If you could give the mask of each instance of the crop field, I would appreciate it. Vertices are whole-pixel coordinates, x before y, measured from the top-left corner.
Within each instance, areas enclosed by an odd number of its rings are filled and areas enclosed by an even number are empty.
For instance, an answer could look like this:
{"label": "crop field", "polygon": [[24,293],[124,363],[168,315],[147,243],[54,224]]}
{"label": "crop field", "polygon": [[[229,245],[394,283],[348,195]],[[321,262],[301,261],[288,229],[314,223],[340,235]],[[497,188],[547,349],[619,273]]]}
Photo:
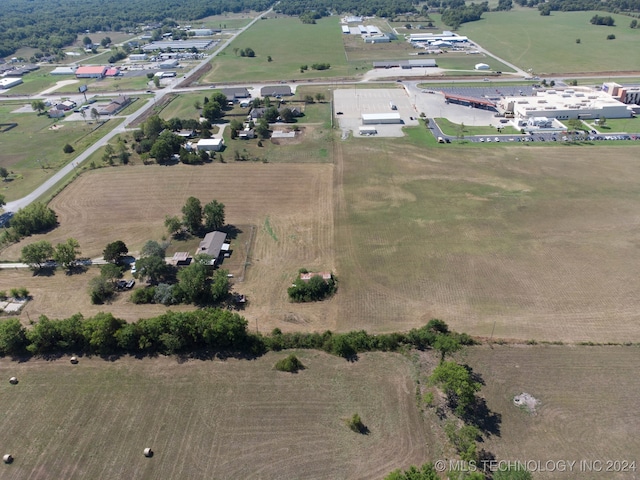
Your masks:
{"label": "crop field", "polygon": [[[526,462],[541,462],[543,468],[546,461],[576,461],[573,471],[533,472],[533,479],[629,480],[638,478],[640,443],[637,433],[640,428],[640,422],[636,413],[640,405],[637,393],[640,388],[640,381],[636,373],[640,367],[638,347],[505,346],[495,345],[466,349],[463,360],[487,382],[480,394],[486,398],[489,409],[501,415],[500,435],[488,438],[481,446],[496,455],[496,459]],[[524,392],[528,393],[539,401],[534,415],[514,405],[513,397]],[[621,465],[611,465],[612,470],[606,471],[606,461],[635,461],[636,471],[620,471]],[[580,468],[580,461],[590,462],[601,461],[602,470],[589,472],[586,467]]]}
{"label": "crop field", "polygon": [[[397,468],[421,463],[430,456],[431,435],[417,410],[410,362],[395,354],[366,354],[353,363],[317,352],[295,352],[307,368],[296,375],[275,371],[272,365],[287,353],[269,354],[254,360],[177,361],[173,358],[141,359],[122,358],[113,363],[97,358],[81,358],[78,365],[70,365],[67,357],[54,361],[0,362],[1,377],[18,376],[19,385],[1,384],[4,413],[0,422],[3,449],[16,458],[12,465],[1,464],[2,479],[47,478],[84,479],[88,478],[183,479],[230,479],[287,478],[378,479]],[[344,421],[357,411],[370,431],[366,436],[352,432]],[[151,459],[142,454],[147,446],[155,452]]]}
{"label": "crop field", "polygon": [[[550,16],[541,16],[536,8],[503,12],[483,13],[483,20],[463,24],[458,33],[465,35],[496,55],[526,70],[530,69],[537,74],[585,72],[621,72],[638,70],[638,63],[629,56],[621,53],[627,46],[637,44],[640,40],[640,30],[628,28],[632,18],[626,16],[606,13],[615,19],[616,28],[592,25],[589,21],[596,12],[552,12]],[[609,34],[615,34],[615,40],[605,40]]]}
{"label": "crop field", "polygon": [[365,328],[372,332],[401,330],[424,324],[429,318],[442,318],[455,329],[477,335],[522,339],[611,342],[639,341],[637,282],[634,266],[639,257],[640,226],[635,213],[640,201],[636,190],[638,145],[610,149],[603,156],[602,149],[572,148],[503,147],[481,152],[474,148],[442,148],[430,150],[400,142],[368,138],[336,143],[336,249],[340,290],[338,296],[337,322],[340,330]]}
{"label": "crop field", "polygon": [[[224,52],[213,59],[212,70],[202,79],[202,83],[210,83],[234,81],[244,82],[289,79],[322,78],[348,75],[348,68],[342,43],[341,32],[337,17],[321,18],[315,25],[303,24],[298,18],[278,17],[259,21],[235,40]],[[234,52],[235,48],[241,49],[252,48],[256,54],[255,58],[242,57]],[[329,63],[331,68],[327,70],[312,70],[311,65],[315,63]],[[308,65],[309,69],[304,74],[300,72],[300,65]],[[268,62],[268,56],[272,56],[272,62]]]}

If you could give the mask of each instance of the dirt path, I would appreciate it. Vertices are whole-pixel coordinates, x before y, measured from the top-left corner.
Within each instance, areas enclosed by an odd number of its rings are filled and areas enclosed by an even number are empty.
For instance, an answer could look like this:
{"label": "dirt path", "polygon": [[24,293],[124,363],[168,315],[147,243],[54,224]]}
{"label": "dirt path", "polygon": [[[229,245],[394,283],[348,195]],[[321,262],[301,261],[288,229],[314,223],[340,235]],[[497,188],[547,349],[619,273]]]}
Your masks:
{"label": "dirt path", "polygon": [[67,85],[71,85],[77,83],[79,83],[79,80],[61,80],[63,81],[58,81],[55,86],[49,88],[39,93],[41,94],[38,95],[46,95],[51,93]]}

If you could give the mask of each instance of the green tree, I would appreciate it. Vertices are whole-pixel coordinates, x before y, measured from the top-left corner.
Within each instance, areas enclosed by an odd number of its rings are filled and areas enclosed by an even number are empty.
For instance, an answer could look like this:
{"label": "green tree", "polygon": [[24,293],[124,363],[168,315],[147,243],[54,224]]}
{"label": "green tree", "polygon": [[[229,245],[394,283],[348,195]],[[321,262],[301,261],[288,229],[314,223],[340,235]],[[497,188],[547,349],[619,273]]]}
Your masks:
{"label": "green tree", "polygon": [[637,19],[633,19],[630,23],[630,28],[633,29],[637,28],[638,24],[638,20]]}
{"label": "green tree", "polygon": [[122,267],[116,264],[112,263],[108,263],[100,266],[100,273],[102,277],[111,282],[115,285],[118,279],[122,278],[123,274]]}
{"label": "green tree", "polygon": [[165,219],[164,225],[167,229],[169,234],[173,236],[177,235],[182,229],[182,223],[178,216],[166,216]]}
{"label": "green tree", "polygon": [[102,275],[90,279],[89,284],[89,295],[93,304],[102,304],[114,295],[115,289],[114,283],[109,279]]}
{"label": "green tree", "polygon": [[325,95],[322,93],[316,93],[315,96],[316,101],[319,102],[323,102],[325,99]]}
{"label": "green tree", "polygon": [[90,114],[92,119],[96,122],[100,119],[100,114],[96,108],[91,108]]}
{"label": "green tree", "polygon": [[106,245],[105,249],[103,251],[103,257],[105,261],[110,262],[117,264],[121,261],[122,257],[128,254],[128,249],[125,243],[121,240],[117,240]]}
{"label": "green tree", "polygon": [[528,471],[524,465],[519,464],[517,465],[501,465],[497,471],[493,472],[492,480],[532,480],[532,474]]}
{"label": "green tree", "polygon": [[141,257],[150,257],[154,256],[160,258],[164,260],[166,252],[166,247],[155,241],[149,239],[143,246],[141,250]]}
{"label": "green tree", "polygon": [[435,339],[433,346],[433,348],[439,351],[441,355],[441,362],[444,362],[446,356],[454,353],[463,347],[458,339],[446,334],[438,334]]}
{"label": "green tree", "polygon": [[211,122],[215,122],[215,121],[220,119],[223,115],[222,106],[218,103],[213,101],[209,101],[209,102],[205,104],[202,110],[202,116]]}
{"label": "green tree", "polygon": [[63,150],[63,151],[65,154],[69,154],[74,152],[74,150],[73,146],[68,143],[64,145]]}
{"label": "green tree", "polygon": [[79,253],[79,243],[74,238],[70,238],[65,242],[56,245],[53,257],[56,262],[65,269],[68,270],[75,266],[75,261]]}
{"label": "green tree", "polygon": [[445,432],[451,442],[455,447],[462,460],[469,462],[477,461],[477,446],[476,442],[481,439],[480,429],[472,425],[465,425],[459,428],[452,420],[445,425]]}
{"label": "green tree", "polygon": [[217,103],[221,106],[226,105],[228,100],[227,101],[227,97],[224,93],[220,92],[215,92],[209,97],[209,101]]}
{"label": "green tree", "polygon": [[296,373],[301,370],[306,369],[302,363],[295,354],[291,354],[284,358],[283,358],[277,362],[274,367],[276,370],[286,372],[292,373]]}
{"label": "green tree", "polygon": [[368,432],[367,428],[362,421],[358,413],[355,413],[347,422],[350,429],[355,432],[363,434]]}
{"label": "green tree", "polygon": [[454,408],[456,413],[460,416],[464,415],[468,408],[474,404],[476,400],[475,394],[480,390],[481,384],[473,380],[469,369],[454,362],[445,362],[440,363],[434,370],[430,378],[435,384],[440,385],[445,393],[448,397],[450,405]]}
{"label": "green tree", "polygon": [[186,303],[204,303],[207,299],[207,280],[208,274],[206,266],[199,262],[192,262],[189,266],[180,269],[177,276],[178,280],[176,296]]}
{"label": "green tree", "polygon": [[230,284],[228,274],[228,270],[218,269],[213,275],[211,285],[211,300],[214,304],[222,301],[228,296],[230,288]]}
{"label": "green tree", "polygon": [[83,44],[85,47],[89,46],[93,44],[93,42],[90,37],[86,36],[83,39]]}
{"label": "green tree", "polygon": [[215,199],[210,202],[206,204],[203,210],[204,219],[204,223],[206,230],[218,230],[225,225],[225,205]]}
{"label": "green tree", "polygon": [[147,279],[149,283],[156,284],[168,277],[171,271],[170,266],[166,264],[165,259],[158,256],[147,256],[136,261],[136,268],[137,270],[134,276],[142,280]]}
{"label": "green tree", "polygon": [[42,240],[27,245],[21,249],[21,261],[30,265],[31,268],[36,269],[40,269],[45,262],[53,257],[54,251],[53,247],[49,241]]}
{"label": "green tree", "polygon": [[27,344],[26,335],[26,331],[17,318],[11,318],[13,319],[0,320],[0,356],[11,355],[11,356],[18,355],[25,353],[25,348]]}
{"label": "green tree", "polygon": [[[0,179],[1,177],[3,181],[7,181],[6,180],[9,175],[9,172],[6,167],[0,166]],[[4,196],[0,205],[1,206],[5,205],[4,200]]]}
{"label": "green tree", "polygon": [[160,134],[164,130],[165,126],[164,121],[157,115],[152,115],[144,122],[141,129],[144,134],[148,139],[155,140]]}
{"label": "green tree", "polygon": [[426,463],[419,468],[412,466],[406,471],[397,470],[386,476],[384,480],[440,480],[433,463]]}
{"label": "green tree", "polygon": [[38,115],[42,114],[46,109],[46,106],[44,101],[40,99],[36,99],[31,102],[31,106],[34,111],[38,112]]}
{"label": "green tree", "polygon": [[49,208],[44,204],[40,202],[35,202],[18,211],[11,219],[11,226],[20,237],[42,232],[51,228],[57,224],[57,220],[55,212]]}
{"label": "green tree", "polygon": [[188,230],[193,233],[199,232],[202,226],[203,211],[201,203],[199,199],[194,197],[189,197],[182,209],[183,217],[183,223]]}
{"label": "green tree", "polygon": [[171,145],[165,140],[158,138],[155,142],[151,148],[150,153],[149,151],[150,156],[156,159],[157,163],[161,164],[167,162],[171,159],[173,152]]}
{"label": "green tree", "polygon": [[265,118],[260,118],[262,119],[259,119],[255,129],[256,132],[261,139],[265,139],[269,137],[270,132],[269,128],[269,124]]}
{"label": "green tree", "polygon": [[287,123],[291,123],[294,122],[294,118],[293,113],[290,108],[283,108],[280,112],[280,116],[283,122]]}

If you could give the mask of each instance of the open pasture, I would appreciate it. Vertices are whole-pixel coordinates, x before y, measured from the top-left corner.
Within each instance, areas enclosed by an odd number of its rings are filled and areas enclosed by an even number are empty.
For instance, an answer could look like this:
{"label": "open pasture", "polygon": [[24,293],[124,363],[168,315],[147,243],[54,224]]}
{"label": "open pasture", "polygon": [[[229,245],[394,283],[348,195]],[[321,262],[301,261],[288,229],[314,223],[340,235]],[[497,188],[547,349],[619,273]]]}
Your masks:
{"label": "open pasture", "polygon": [[96,125],[81,121],[75,122],[67,122],[62,119],[53,119],[45,115],[39,115],[35,112],[25,113],[12,113],[22,106],[12,105],[0,105],[0,116],[8,121],[17,123],[18,126],[0,134],[0,164],[13,173],[11,181],[2,182],[0,191],[8,201],[18,198],[29,193],[51,175],[51,172],[56,170],[74,158],[78,153],[67,154],[63,153],[63,146],[68,143],[73,146],[76,152],[80,152],[92,143],[107,130],[115,126],[116,121],[108,121],[94,130]]}
{"label": "open pasture", "polygon": [[[573,471],[533,472],[533,478],[543,480],[585,479],[590,480],[629,480],[638,478],[640,443],[637,432],[640,428],[640,421],[636,413],[640,405],[637,393],[640,388],[637,372],[640,367],[639,347],[547,346],[505,346],[495,345],[470,348],[465,351],[462,361],[469,364],[486,382],[480,393],[486,398],[489,409],[501,415],[501,435],[488,438],[481,446],[496,455],[497,460],[540,462],[544,466],[547,461],[576,461]],[[535,416],[513,404],[513,397],[524,392],[528,393],[539,401]],[[635,462],[635,471],[621,469],[621,463],[606,471],[606,461],[620,461]],[[581,461],[591,462],[601,461],[601,471],[590,471],[579,466]]]}
{"label": "open pasture", "polygon": [[482,336],[556,341],[639,342],[637,282],[635,263],[640,260],[640,225],[636,214],[640,201],[636,186],[639,179],[637,170],[638,146],[614,149],[603,155],[601,149],[571,148],[503,147],[487,151],[453,146],[431,150],[399,141],[371,138],[337,143],[335,156],[337,173],[336,248],[340,282],[337,314],[338,330],[365,328],[371,331],[403,330],[424,324],[429,318],[442,318],[455,329]]}
{"label": "open pasture", "polygon": [[[230,82],[273,81],[285,79],[323,78],[348,75],[348,68],[341,37],[342,35],[337,17],[321,18],[315,25],[303,24],[298,18],[286,17],[277,17],[259,21],[237,38],[219,55],[212,60],[212,70],[200,81],[204,83]],[[239,50],[252,47],[256,56],[252,58],[240,56]],[[329,63],[331,68],[327,70],[311,70],[311,64]],[[309,69],[305,73],[300,72],[300,65],[308,65]],[[272,56],[272,61],[268,62],[268,56]]]}
{"label": "open pasture", "polygon": [[[300,268],[334,271],[332,164],[268,164],[249,162],[217,163],[200,166],[137,166],[95,170],[83,174],[49,204],[58,215],[60,226],[47,234],[28,238],[2,251],[1,259],[18,259],[23,246],[36,240],[45,239],[57,244],[72,236],[79,241],[82,255],[92,258],[100,256],[106,244],[116,240],[123,240],[132,254],[136,254],[148,239],[160,241],[166,234],[164,216],[181,215],[181,209],[189,196],[195,196],[205,204],[215,198],[226,205],[226,222],[233,225],[256,225],[254,244],[249,256],[249,267],[244,281],[236,286],[237,291],[247,294],[250,303],[244,313],[251,320],[260,318],[259,330],[269,331],[277,325],[284,330],[301,329],[300,325],[288,323],[284,317],[305,323],[302,328],[316,330],[335,329],[332,301],[309,305],[289,304],[286,291]],[[89,279],[97,273],[93,267],[89,273],[71,276],[69,282],[80,282],[64,288],[68,296],[53,288],[46,292],[48,278],[33,277],[28,270],[13,273],[19,278],[9,279],[0,275],[0,289],[7,290],[16,286],[24,286],[34,293],[27,311],[32,317],[42,314],[58,317],[70,315],[78,311],[85,313],[106,310],[129,320],[150,316],[148,306],[136,306],[124,301],[117,311],[109,306],[90,306],[87,291]],[[64,282],[64,272],[55,274],[56,282]],[[239,261],[235,258],[228,263]]]}
{"label": "open pasture", "polygon": [[[484,13],[482,20],[463,24],[458,33],[467,36],[494,54],[526,70],[531,69],[536,74],[591,72],[621,72],[638,70],[638,63],[631,54],[634,45],[640,41],[640,30],[628,28],[632,17],[600,12],[552,12],[550,16],[541,16],[537,9]],[[592,25],[589,20],[597,13],[601,15],[611,15],[615,20],[616,27]],[[613,40],[605,40],[610,33],[617,37]]]}
{"label": "open pasture", "polygon": [[[96,358],[80,358],[78,365],[71,365],[67,357],[54,361],[33,360],[23,363],[0,361],[1,378],[19,377],[17,386],[3,381],[1,389],[5,411],[1,421],[3,452],[10,452],[16,460],[10,465],[0,464],[2,479],[47,478],[84,479],[112,478],[151,479],[266,479],[287,478],[378,479],[397,468],[421,463],[431,456],[427,445],[434,443],[416,407],[410,363],[401,356],[392,354],[366,354],[353,363],[318,352],[295,352],[307,368],[296,375],[275,371],[272,366],[288,352],[269,354],[255,360],[197,361],[178,362],[175,358],[136,359],[124,358],[112,363]],[[344,421],[357,411],[371,432],[367,436],[352,432]],[[142,454],[147,446],[155,452],[151,459]]]}

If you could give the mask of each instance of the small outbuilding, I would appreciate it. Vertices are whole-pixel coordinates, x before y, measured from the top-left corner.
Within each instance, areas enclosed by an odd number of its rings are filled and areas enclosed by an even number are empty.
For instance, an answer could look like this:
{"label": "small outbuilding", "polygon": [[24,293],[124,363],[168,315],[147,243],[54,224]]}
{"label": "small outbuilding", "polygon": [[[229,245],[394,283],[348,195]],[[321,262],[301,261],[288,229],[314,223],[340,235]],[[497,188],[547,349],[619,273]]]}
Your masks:
{"label": "small outbuilding", "polygon": [[196,145],[196,149],[199,151],[219,151],[223,149],[224,143],[223,139],[209,138],[211,139],[200,139]]}
{"label": "small outbuilding", "polygon": [[489,70],[490,68],[491,67],[487,64],[483,63],[479,63],[474,66],[475,70]]}
{"label": "small outbuilding", "polygon": [[395,112],[389,113],[376,113],[368,114],[364,113],[361,115],[362,125],[381,124],[399,124],[403,123],[400,114]]}

